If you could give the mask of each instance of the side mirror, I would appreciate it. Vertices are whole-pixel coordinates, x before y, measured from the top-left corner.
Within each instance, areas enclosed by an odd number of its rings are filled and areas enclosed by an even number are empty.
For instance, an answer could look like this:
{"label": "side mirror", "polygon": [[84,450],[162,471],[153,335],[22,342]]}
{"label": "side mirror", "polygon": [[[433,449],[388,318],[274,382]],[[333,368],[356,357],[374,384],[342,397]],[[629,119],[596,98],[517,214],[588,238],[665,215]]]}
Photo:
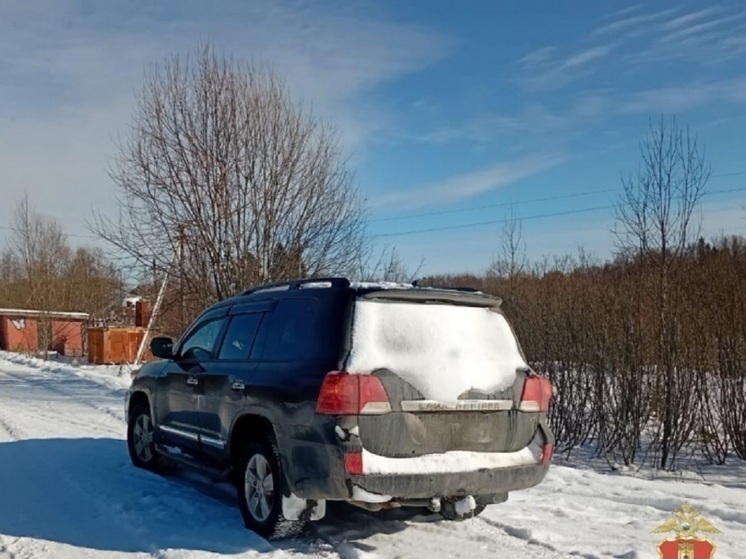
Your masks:
{"label": "side mirror", "polygon": [[163,337],[154,337],[150,343],[150,349],[152,354],[156,357],[162,359],[173,359],[173,341],[171,338]]}

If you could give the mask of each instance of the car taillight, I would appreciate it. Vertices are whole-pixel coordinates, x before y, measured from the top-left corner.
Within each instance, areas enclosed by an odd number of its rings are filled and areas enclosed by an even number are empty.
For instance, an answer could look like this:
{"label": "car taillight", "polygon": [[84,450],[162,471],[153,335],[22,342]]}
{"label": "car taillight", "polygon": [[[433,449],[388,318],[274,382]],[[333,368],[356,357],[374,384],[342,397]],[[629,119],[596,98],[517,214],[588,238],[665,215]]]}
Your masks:
{"label": "car taillight", "polygon": [[553,394],[553,390],[551,382],[548,378],[538,375],[528,375],[525,381],[519,407],[519,411],[532,412],[548,412],[550,400]]}
{"label": "car taillight", "polygon": [[541,458],[540,461],[542,465],[550,463],[552,459],[554,450],[554,446],[551,444],[546,444],[542,446]]}
{"label": "car taillight", "polygon": [[346,471],[351,474],[356,475],[363,475],[363,457],[362,452],[351,452],[344,454],[344,462]]}
{"label": "car taillight", "polygon": [[323,382],[319,395],[316,408],[317,413],[337,415],[356,415],[360,414],[369,415],[383,414],[391,412],[391,406],[385,389],[381,381],[376,376],[361,374],[352,374],[334,371],[327,374]]}

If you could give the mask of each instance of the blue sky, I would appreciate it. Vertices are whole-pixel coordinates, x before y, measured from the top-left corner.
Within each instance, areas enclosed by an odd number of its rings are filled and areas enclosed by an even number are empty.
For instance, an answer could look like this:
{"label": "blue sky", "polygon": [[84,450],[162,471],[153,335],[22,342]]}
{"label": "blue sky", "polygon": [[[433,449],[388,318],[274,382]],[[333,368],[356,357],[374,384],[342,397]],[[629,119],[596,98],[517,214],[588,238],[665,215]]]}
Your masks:
{"label": "blue sky", "polygon": [[[241,58],[271,64],[297,95],[336,125],[360,186],[370,203],[370,230],[379,245],[392,245],[413,266],[424,258],[423,273],[483,271],[497,253],[500,230],[512,204],[522,223],[527,253],[533,258],[575,251],[580,245],[604,259],[614,248],[612,209],[622,173],[636,169],[638,144],[652,117],[672,112],[699,135],[713,167],[709,191],[746,187],[746,9],[741,2],[522,2],[240,2],[14,2],[0,0],[0,239],[4,239],[13,203],[25,188],[37,209],[57,217],[77,242],[90,241],[84,220],[93,207],[114,211],[113,187],[105,171],[117,136],[124,133],[145,68],[176,52],[189,52],[203,39]],[[705,196],[701,216],[704,234],[746,233],[746,190]]]}

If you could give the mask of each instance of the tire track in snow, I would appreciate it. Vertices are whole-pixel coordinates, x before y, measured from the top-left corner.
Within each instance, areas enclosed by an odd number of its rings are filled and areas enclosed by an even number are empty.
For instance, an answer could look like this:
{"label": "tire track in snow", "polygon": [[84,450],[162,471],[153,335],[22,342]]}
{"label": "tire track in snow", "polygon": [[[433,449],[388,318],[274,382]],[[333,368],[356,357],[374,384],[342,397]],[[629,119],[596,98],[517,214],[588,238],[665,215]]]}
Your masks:
{"label": "tire track in snow", "polygon": [[330,542],[318,535],[312,524],[308,524],[304,533],[289,539],[272,542],[277,548],[291,557],[312,557],[318,559],[349,559],[339,553],[332,542]]}
{"label": "tire track in snow", "polygon": [[4,420],[0,416],[0,428],[7,433],[11,440],[11,441],[15,441],[19,439],[16,431]]}
{"label": "tire track in snow", "polygon": [[[62,369],[55,371],[47,367],[36,368],[28,367],[32,370],[42,374],[37,374],[36,379],[40,380],[44,380],[43,388],[56,395],[71,399],[95,411],[104,413],[110,418],[114,420],[121,425],[124,421],[124,400],[121,401],[121,413],[114,412],[109,408],[96,405],[84,399],[80,399],[80,394],[68,389],[65,380],[71,381],[93,388],[101,390],[107,389],[112,392],[118,391],[107,385]],[[15,373],[5,372],[8,377],[21,382],[29,381],[29,377]],[[48,380],[60,381],[56,383],[46,382]]]}
{"label": "tire track in snow", "polygon": [[341,559],[403,558],[410,559],[440,557],[460,558],[483,557],[509,557],[517,559],[556,559],[564,556],[551,547],[528,539],[519,534],[512,533],[501,526],[493,526],[479,517],[461,522],[450,522],[433,513],[421,512],[416,509],[402,509],[379,513],[370,513],[348,506],[346,511],[339,511],[312,527],[312,531],[331,546]]}
{"label": "tire track in snow", "polygon": [[518,528],[505,524],[486,518],[480,516],[473,519],[477,522],[485,525],[493,529],[496,529],[514,538],[522,540],[533,546],[543,548],[555,554],[559,552],[552,546],[536,539],[532,536],[531,531],[520,528]]}

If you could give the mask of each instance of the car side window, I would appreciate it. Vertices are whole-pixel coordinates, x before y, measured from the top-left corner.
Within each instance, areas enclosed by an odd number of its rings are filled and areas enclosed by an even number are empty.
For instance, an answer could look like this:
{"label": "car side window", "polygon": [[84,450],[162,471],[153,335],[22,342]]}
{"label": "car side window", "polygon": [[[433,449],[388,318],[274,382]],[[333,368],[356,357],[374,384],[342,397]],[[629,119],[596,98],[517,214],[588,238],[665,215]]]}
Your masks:
{"label": "car side window", "polygon": [[181,347],[180,354],[181,359],[209,360],[213,358],[213,351],[219,335],[225,322],[225,318],[217,318],[204,323],[196,328],[185,340]]}
{"label": "car side window", "polygon": [[318,302],[313,299],[289,299],[279,301],[277,306],[272,313],[269,331],[267,335],[262,359],[269,361],[291,361],[296,359],[313,358],[319,355],[320,338],[324,334],[318,331],[317,324]]}
{"label": "car side window", "polygon": [[219,360],[248,360],[255,338],[264,315],[264,313],[258,312],[253,313],[235,315],[231,319],[226,331],[218,357]]}

